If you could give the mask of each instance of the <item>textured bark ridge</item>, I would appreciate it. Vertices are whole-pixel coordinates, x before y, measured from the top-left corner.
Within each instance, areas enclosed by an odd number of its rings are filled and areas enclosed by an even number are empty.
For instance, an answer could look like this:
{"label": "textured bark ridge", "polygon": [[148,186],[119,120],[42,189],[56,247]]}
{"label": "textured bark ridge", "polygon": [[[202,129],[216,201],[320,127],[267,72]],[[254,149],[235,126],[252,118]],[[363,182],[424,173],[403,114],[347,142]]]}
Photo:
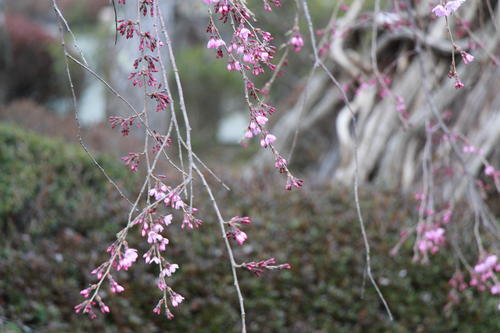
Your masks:
{"label": "textured bark ridge", "polygon": [[[383,10],[378,13],[375,49],[379,75],[390,78],[388,88],[392,93],[381,99],[381,89],[370,55],[371,22],[360,23],[363,1],[355,1],[342,18],[335,21],[336,36],[331,43],[323,59],[334,75],[345,85],[349,99],[357,117],[357,127],[359,135],[360,179],[362,183],[371,182],[408,191],[422,180],[421,163],[423,159],[426,138],[425,122],[435,120],[423,88],[424,79],[430,88],[430,98],[451,132],[469,140],[468,144],[482,149],[482,155],[465,156],[470,173],[477,175],[483,165],[482,160],[485,156],[491,161],[499,161],[500,151],[496,148],[500,140],[500,71],[498,67],[500,7],[493,2],[489,6],[484,2],[466,2],[467,7],[456,13],[449,21],[457,45],[464,50],[474,49],[475,62],[466,65],[460,60],[456,68],[465,87],[457,90],[448,75],[453,47],[447,32],[445,19],[429,19],[433,2],[421,1],[411,11],[418,23],[415,28],[406,25],[393,29],[388,28],[388,20],[411,20],[407,9],[400,10],[390,19]],[[333,86],[324,72],[319,70],[299,84],[300,95],[273,129],[284,148],[291,149],[293,138],[299,133],[295,150],[309,153],[294,155],[315,158],[318,162],[309,171],[318,183],[351,184],[354,178],[353,155],[352,117],[339,91]],[[403,118],[392,95],[403,98],[408,118]],[[452,155],[452,149],[442,146],[436,147],[438,156]],[[421,56],[425,59],[422,69],[415,51],[417,39],[421,45]],[[260,162],[269,157],[262,153],[255,159]],[[463,193],[465,184],[453,187]],[[454,57],[460,58],[460,53],[456,49]],[[419,24],[423,19],[427,24]]]}

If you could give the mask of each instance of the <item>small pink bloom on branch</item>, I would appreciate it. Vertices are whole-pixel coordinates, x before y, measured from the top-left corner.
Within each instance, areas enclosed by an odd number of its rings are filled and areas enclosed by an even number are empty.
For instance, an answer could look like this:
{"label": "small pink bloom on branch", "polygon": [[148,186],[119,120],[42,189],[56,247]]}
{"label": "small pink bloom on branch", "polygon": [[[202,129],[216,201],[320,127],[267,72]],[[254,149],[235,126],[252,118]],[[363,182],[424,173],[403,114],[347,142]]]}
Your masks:
{"label": "small pink bloom on branch", "polygon": [[490,255],[482,262],[478,264],[474,267],[474,271],[477,273],[484,273],[491,270],[495,265],[498,259],[496,255]]}
{"label": "small pink bloom on branch", "polygon": [[232,61],[227,64],[227,70],[230,71],[237,70],[235,71],[240,71],[241,69],[241,64],[237,61]]}
{"label": "small pink bloom on branch", "polygon": [[179,267],[179,265],[175,264],[167,264],[163,270],[161,271],[160,276],[163,277],[167,276],[170,277]]}
{"label": "small pink bloom on branch", "polygon": [[95,313],[92,310],[92,306],[95,305],[95,302],[91,302],[88,300],[85,301],[79,304],[74,307],[75,313],[81,313],[79,312],[86,313],[87,313],[91,319],[95,319],[96,317]]}
{"label": "small pink bloom on branch", "polygon": [[265,148],[270,145],[276,141],[276,137],[274,135],[270,134],[266,134],[264,138],[260,141],[260,145]]}
{"label": "small pink bloom on branch", "polygon": [[151,17],[154,17],[154,0],[141,0],[141,4],[139,10],[143,15],[144,16],[146,16],[148,11],[148,5],[150,8],[150,13]]}
{"label": "small pink bloom on branch", "polygon": [[222,39],[211,37],[208,42],[207,44],[207,48],[212,48],[217,49],[225,45],[226,44]]}
{"label": "small pink bloom on branch", "polygon": [[242,27],[244,28],[239,29],[234,35],[240,38],[244,41],[245,41],[249,38],[248,37],[252,35],[249,29]]}
{"label": "small pink bloom on branch", "polygon": [[148,192],[149,196],[153,196],[157,201],[165,199],[167,196],[167,194],[160,188],[153,188]]}
{"label": "small pink bloom on branch", "polygon": [[470,145],[467,145],[463,147],[463,152],[466,153],[475,153],[477,151],[475,147]]}
{"label": "small pink bloom on branch", "polygon": [[243,245],[247,238],[247,234],[244,232],[238,229],[236,229],[235,232],[235,238],[239,245]]}
{"label": "small pink bloom on branch", "polygon": [[436,16],[440,17],[444,16],[448,16],[452,13],[456,11],[465,1],[466,0],[457,0],[455,1],[448,1],[444,6],[442,5],[438,5],[433,8],[432,11]]}
{"label": "small pink bloom on branch", "polygon": [[494,176],[495,174],[495,170],[493,166],[487,166],[485,169],[485,174],[489,176]]}
{"label": "small pink bloom on branch", "polygon": [[244,137],[247,139],[249,139],[253,137],[253,135],[252,131],[248,130],[247,132],[246,130]]}
{"label": "small pink bloom on branch", "polygon": [[300,52],[301,48],[304,46],[304,42],[302,36],[298,32],[291,38],[290,43],[294,48],[295,53],[296,52]]}
{"label": "small pink bloom on branch", "polygon": [[166,290],[167,288],[167,286],[164,280],[165,279],[160,279],[157,284],[158,289],[162,291]]}
{"label": "small pink bloom on branch", "polygon": [[171,214],[164,216],[162,221],[165,226],[167,226],[171,224],[172,222],[172,214]]}
{"label": "small pink bloom on branch", "polygon": [[297,188],[301,188],[303,185],[303,180],[295,177],[290,174],[289,174],[287,179],[287,183],[285,187],[286,190],[290,190],[294,187]]}
{"label": "small pink bloom on branch", "polygon": [[184,299],[185,298],[181,295],[171,290],[170,293],[171,302],[174,307],[177,307]]}
{"label": "small pink bloom on branch", "polygon": [[161,242],[163,240],[163,236],[159,234],[154,231],[150,231],[148,234],[148,237],[147,242],[151,244]]}
{"label": "small pink bloom on branch", "polygon": [[161,263],[160,259],[156,256],[155,256],[153,252],[155,248],[153,245],[150,250],[143,255],[143,257],[145,260],[146,264],[154,263],[159,264]]}
{"label": "small pink bloom on branch", "polygon": [[397,104],[396,106],[396,110],[399,112],[404,112],[407,108],[405,104],[403,103],[401,104]]}
{"label": "small pink bloom on branch", "polygon": [[280,156],[279,155],[276,159],[275,164],[275,168],[279,169],[280,174],[281,173],[284,173],[286,170],[287,164],[287,160]]}
{"label": "small pink bloom on branch", "polygon": [[105,304],[102,301],[100,304],[100,311],[103,313],[109,313],[110,311],[109,307]]}
{"label": "small pink bloom on branch", "polygon": [[166,246],[169,244],[169,240],[166,238],[164,238],[159,242],[158,247],[159,251],[164,251],[166,250]]}
{"label": "small pink bloom on branch", "polygon": [[153,314],[154,313],[158,315],[161,313],[161,307],[164,301],[163,297],[157,304],[153,310]]}
{"label": "small pink bloom on branch", "polygon": [[139,35],[139,31],[135,27],[137,23],[130,20],[118,20],[117,22],[121,24],[117,27],[117,31],[123,36],[126,36],[127,39],[134,37],[134,33],[138,35]]}
{"label": "small pink bloom on branch", "polygon": [[114,293],[119,293],[124,291],[125,289],[124,287],[120,285],[114,280],[110,277],[109,276],[110,282],[110,290]]}
{"label": "small pink bloom on branch", "polygon": [[91,292],[94,288],[90,287],[85,289],[84,289],[80,291],[80,293],[84,298],[88,298],[89,297]]}
{"label": "small pink bloom on branch", "polygon": [[500,283],[496,283],[496,284],[492,286],[490,290],[491,294],[495,295],[496,294],[500,294]]}
{"label": "small pink bloom on branch", "polygon": [[168,104],[170,104],[170,99],[166,93],[166,91],[162,90],[164,91],[160,91],[153,93],[149,94],[150,98],[156,100],[157,104],[156,111],[159,112],[167,109]]}
{"label": "small pink bloom on branch", "polygon": [[235,216],[229,222],[229,224],[235,223],[250,224],[252,223],[251,218],[247,216],[243,217]]}
{"label": "small pink bloom on branch", "polygon": [[458,89],[463,88],[464,86],[464,85],[458,77],[456,77],[455,80],[455,88]]}
{"label": "small pink bloom on branch", "polygon": [[435,228],[425,232],[422,238],[418,243],[418,249],[421,253],[425,254],[429,251],[433,254],[439,251],[440,246],[445,243],[445,229],[441,228]]}
{"label": "small pink bloom on branch", "polygon": [[200,219],[195,218],[193,215],[185,213],[181,227],[181,229],[185,229],[185,228],[189,229],[198,228],[202,225],[203,221]]}
{"label": "small pink bloom on branch", "polygon": [[268,121],[268,118],[264,116],[260,115],[256,117],[256,122],[261,125],[265,125]]}
{"label": "small pink bloom on branch", "polygon": [[253,272],[258,278],[264,270],[264,269],[273,270],[282,270],[287,269],[287,270],[291,269],[291,265],[287,263],[278,265],[274,265],[276,264],[276,260],[273,258],[271,258],[266,260],[262,260],[258,262],[254,262],[244,263],[243,262],[242,267],[248,269],[248,270]]}
{"label": "small pink bloom on branch", "polygon": [[168,194],[164,201],[165,205],[168,206],[170,205],[173,208],[177,210],[181,209],[185,204],[175,190]]}
{"label": "small pink bloom on branch", "polygon": [[448,223],[450,222],[452,214],[452,211],[451,210],[447,210],[447,212],[446,210],[443,216],[443,223],[447,224]]}
{"label": "small pink bloom on branch", "polygon": [[151,35],[151,33],[147,32],[145,32],[140,35],[140,39],[139,50],[142,51],[143,51],[145,47],[150,49],[153,53],[157,46],[157,42],[156,38]]}
{"label": "small pink bloom on branch", "polygon": [[457,10],[466,0],[457,0],[453,1],[448,1],[445,6],[446,10],[448,10],[450,14],[451,13]]}
{"label": "small pink bloom on branch", "polygon": [[432,13],[438,17],[446,16],[450,14],[449,13],[442,5],[437,5],[432,9]]}
{"label": "small pink bloom on branch", "polygon": [[91,271],[91,274],[96,275],[97,279],[99,279],[100,280],[104,274],[104,269],[105,269],[107,265],[106,263],[99,266],[99,267]]}
{"label": "small pink bloom on branch", "polygon": [[474,61],[474,56],[464,51],[461,51],[460,53],[462,57],[464,64],[466,65]]}
{"label": "small pink bloom on branch", "polygon": [[117,267],[117,271],[123,268],[125,271],[128,270],[137,259],[138,255],[136,249],[128,248],[123,255],[123,257],[121,258]]}

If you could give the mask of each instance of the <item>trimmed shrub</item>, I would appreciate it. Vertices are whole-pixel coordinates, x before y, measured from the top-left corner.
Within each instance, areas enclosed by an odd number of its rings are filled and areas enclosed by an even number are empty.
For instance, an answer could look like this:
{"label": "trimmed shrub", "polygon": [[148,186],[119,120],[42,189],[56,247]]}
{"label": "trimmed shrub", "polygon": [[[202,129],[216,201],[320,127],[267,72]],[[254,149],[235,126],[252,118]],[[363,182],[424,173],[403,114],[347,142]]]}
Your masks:
{"label": "trimmed shrub", "polygon": [[[0,175],[2,238],[9,240],[0,244],[0,330],[50,332],[238,332],[239,314],[227,257],[216,221],[210,206],[203,206],[204,198],[199,197],[197,205],[206,221],[200,230],[182,231],[178,222],[169,227],[172,243],[166,253],[169,259],[182,266],[170,281],[175,289],[187,298],[175,312],[176,318],[171,321],[153,314],[152,310],[159,296],[155,283],[156,272],[153,267],[138,262],[126,273],[120,272],[116,277],[127,290],[121,295],[104,295],[112,313],[93,320],[73,313],[73,306],[80,302],[79,291],[92,282],[88,272],[105,259],[105,249],[116,233],[126,222],[125,210],[117,209],[107,182],[79,148],[29,134],[15,128],[0,126]],[[255,181],[249,184],[234,180],[234,191],[217,193],[228,215],[253,216],[255,222],[245,228],[250,240],[243,247],[234,246],[238,260],[252,261],[274,257],[292,264],[292,271],[266,272],[260,279],[245,271],[239,272],[246,303],[249,332],[494,332],[500,329],[496,305],[468,290],[453,311],[446,310],[449,289],[447,282],[454,272],[454,263],[449,261],[451,257],[437,254],[431,258],[436,264],[429,266],[411,264],[411,244],[403,248],[399,256],[389,257],[389,250],[397,242],[401,225],[412,223],[411,211],[414,205],[391,193],[365,192],[361,198],[372,249],[373,271],[395,315],[395,321],[390,323],[371,285],[364,278],[364,251],[351,196],[348,191],[327,188],[286,193],[269,181]],[[100,160],[115,178],[128,179],[122,167],[101,156]],[[134,230],[130,244],[142,251],[139,232]]]}

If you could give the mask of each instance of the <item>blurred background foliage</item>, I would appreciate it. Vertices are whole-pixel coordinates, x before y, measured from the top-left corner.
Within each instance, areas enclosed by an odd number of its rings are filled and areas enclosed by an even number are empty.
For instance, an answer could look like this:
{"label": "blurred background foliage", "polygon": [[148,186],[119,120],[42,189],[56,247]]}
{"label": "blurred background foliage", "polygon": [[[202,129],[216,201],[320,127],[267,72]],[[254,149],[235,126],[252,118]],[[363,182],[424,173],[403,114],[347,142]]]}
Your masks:
{"label": "blurred background foliage", "polygon": [[[154,271],[140,262],[129,272],[118,276],[127,289],[123,295],[106,295],[112,312],[93,321],[73,313],[73,306],[80,302],[79,291],[92,281],[89,272],[105,258],[105,249],[127,220],[127,206],[77,143],[77,130],[68,100],[69,92],[57,27],[49,1],[7,0],[0,9],[5,24],[0,25],[0,332],[234,332],[239,315],[226,256],[212,212],[201,195],[196,202],[206,222],[199,231],[185,232],[173,225],[169,256],[182,267],[172,280],[176,290],[186,297],[185,304],[175,311],[176,318],[171,321],[153,314],[152,309],[158,298]],[[412,224],[414,203],[401,196],[366,187],[362,196],[373,252],[373,270],[395,315],[395,322],[390,324],[373,290],[363,278],[364,255],[350,192],[337,188],[306,188],[301,192],[285,193],[274,177],[265,173],[252,182],[241,181],[238,167],[250,160],[255,148],[215,144],[217,123],[235,112],[244,112],[241,78],[225,69],[225,62],[215,59],[212,52],[206,50],[205,17],[178,3],[174,16],[177,59],[195,132],[194,147],[228,177],[233,191],[217,193],[228,215],[249,215],[256,219],[246,230],[251,241],[236,251],[237,257],[258,260],[273,257],[293,265],[292,271],[268,273],[257,279],[249,272],[240,272],[247,307],[249,332],[494,332],[500,329],[495,303],[472,292],[464,293],[459,304],[450,309],[448,280],[456,270],[450,255],[433,257],[433,266],[411,264],[411,248],[405,246],[397,257],[388,256],[390,249],[398,240],[401,227]],[[61,7],[76,33],[91,34],[99,43],[99,58],[92,60],[105,70],[117,60],[108,53],[113,49],[113,32],[109,25],[109,0],[63,0]],[[98,153],[98,161],[128,194],[133,194],[140,176],[132,177],[117,159],[141,144],[136,137],[121,138],[118,131],[110,130],[105,118],[99,123],[82,127],[82,133],[90,148]],[[306,52],[292,55],[275,89],[272,102],[287,105],[296,102],[299,81],[311,68],[311,57]],[[286,32],[292,26],[294,7],[288,6],[268,14],[261,25],[276,36],[278,46],[286,41]],[[309,2],[317,26],[324,26],[336,1],[315,0]],[[78,97],[85,88],[85,72],[71,63]],[[303,165],[316,147],[313,141],[299,155],[295,165]],[[130,243],[144,250],[136,233]],[[106,117],[118,111],[107,104]],[[291,25],[283,25],[283,16]]]}
{"label": "blurred background foliage", "polygon": [[[5,332],[164,332],[234,332],[239,315],[226,256],[214,215],[205,198],[199,196],[197,203],[206,222],[200,230],[182,231],[178,222],[169,229],[170,245],[167,256],[182,267],[171,279],[175,289],[186,297],[186,302],[175,311],[176,319],[169,321],[151,311],[159,296],[155,286],[155,270],[138,262],[129,272],[117,274],[126,290],[122,295],[105,295],[112,313],[93,320],[75,314],[71,308],[81,300],[78,292],[92,281],[89,271],[105,259],[105,249],[127,220],[127,208],[120,204],[116,192],[80,148],[30,133],[15,127],[2,125],[0,129],[0,191],[2,199],[0,214],[0,331]],[[431,266],[412,265],[410,243],[395,257],[387,255],[398,239],[400,228],[412,223],[411,211],[414,203],[392,194],[369,189],[362,193],[362,205],[366,215],[373,253],[373,270],[395,315],[395,323],[390,323],[373,290],[363,278],[364,253],[350,192],[337,189],[325,188],[286,193],[272,184],[266,175],[259,180],[247,183],[236,179],[229,182],[236,185],[231,192],[222,191],[218,194],[228,215],[254,215],[254,223],[245,228],[250,238],[244,247],[236,247],[236,255],[249,261],[276,257],[279,262],[290,262],[292,271],[267,272],[259,278],[244,270],[240,274],[247,307],[250,332],[493,332],[500,329],[494,302],[468,290],[450,309],[447,281],[454,272],[454,262],[449,255],[436,255]],[[138,178],[132,178],[108,156],[98,156],[99,161],[128,193],[136,188]],[[137,231],[132,233],[131,245],[145,251],[144,244]]]}

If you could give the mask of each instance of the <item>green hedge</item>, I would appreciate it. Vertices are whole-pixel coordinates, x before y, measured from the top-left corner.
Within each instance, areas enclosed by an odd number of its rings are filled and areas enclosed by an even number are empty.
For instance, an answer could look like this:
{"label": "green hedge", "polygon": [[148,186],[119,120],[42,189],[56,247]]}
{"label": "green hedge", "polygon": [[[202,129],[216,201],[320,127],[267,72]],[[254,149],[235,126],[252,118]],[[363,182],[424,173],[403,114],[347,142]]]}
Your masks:
{"label": "green hedge", "polygon": [[[35,202],[41,188],[45,188],[45,210],[52,212],[39,215],[53,220],[40,220],[38,234],[9,229],[0,236],[12,240],[0,248],[0,332],[160,332],[239,332],[239,313],[226,253],[211,208],[203,205],[204,198],[198,196],[200,213],[207,221],[200,230],[181,231],[179,220],[169,230],[171,245],[166,255],[181,267],[171,280],[173,288],[187,298],[175,312],[176,318],[170,321],[151,312],[159,296],[155,286],[155,271],[141,262],[116,277],[127,289],[122,295],[104,295],[112,313],[93,320],[73,313],[72,307],[80,301],[79,291],[90,283],[89,271],[105,258],[105,249],[125,220],[123,211],[105,211],[112,204],[106,205],[109,187],[79,148],[32,136],[18,130],[2,127],[1,163],[10,166],[2,175],[2,199],[5,193],[20,200],[2,201],[2,214],[16,224],[16,216],[23,217],[23,208]],[[362,202],[372,249],[372,268],[395,316],[395,321],[390,323],[370,284],[363,280],[364,252],[350,192],[328,189],[284,193],[281,186],[268,179],[247,184],[233,180],[233,191],[217,193],[226,215],[251,215],[255,222],[244,229],[249,235],[248,245],[236,248],[237,261],[273,258],[293,265],[292,271],[269,272],[258,278],[246,271],[239,272],[246,303],[249,332],[497,332],[500,328],[495,301],[481,298],[471,291],[464,293],[461,304],[450,311],[445,311],[448,290],[447,281],[454,272],[454,264],[446,252],[432,257],[432,265],[424,266],[412,263],[409,243],[396,258],[388,255],[390,248],[396,243],[400,227],[413,222],[409,213],[414,205],[388,193],[364,192]],[[85,223],[90,215],[71,219],[73,209],[87,205],[85,199],[100,207],[91,222]],[[147,250],[137,232],[132,232],[130,243],[142,251]],[[113,171],[114,161],[105,165]],[[121,168],[114,174],[119,178]]]}
{"label": "green hedge", "polygon": [[[79,145],[66,145],[61,141],[42,137],[23,130],[13,125],[0,122],[0,226],[3,230],[14,229],[32,234],[52,232],[54,228],[65,226],[88,228],[97,219],[113,218],[117,210],[122,208],[119,198],[112,190],[112,186]],[[131,183],[133,178],[127,177],[128,173],[115,159],[97,155],[97,160],[108,172],[112,178],[120,179],[121,187]]]}

